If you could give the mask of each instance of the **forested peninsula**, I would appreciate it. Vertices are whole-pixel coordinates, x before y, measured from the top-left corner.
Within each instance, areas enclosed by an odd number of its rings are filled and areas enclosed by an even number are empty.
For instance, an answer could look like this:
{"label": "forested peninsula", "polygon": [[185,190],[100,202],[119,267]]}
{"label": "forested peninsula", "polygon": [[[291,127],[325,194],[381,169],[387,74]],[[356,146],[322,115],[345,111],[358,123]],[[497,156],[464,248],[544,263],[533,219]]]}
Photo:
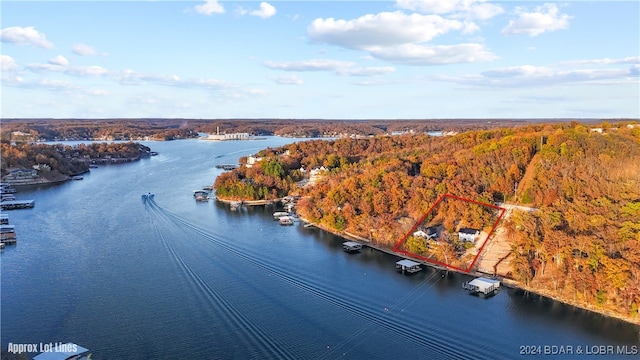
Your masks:
{"label": "forested peninsula", "polygon": [[131,142],[107,143],[96,143],[72,145],[57,144],[52,145],[27,143],[13,144],[7,141],[0,141],[1,158],[0,171],[3,180],[16,185],[23,185],[53,182],[68,180],[72,176],[87,172],[92,165],[118,164],[138,160],[153,154],[150,148],[142,144]]}
{"label": "forested peninsula", "polygon": [[[286,195],[299,195],[298,214],[339,234],[349,234],[368,239],[372,244],[390,249],[418,222],[441,195],[449,194],[491,204],[505,202],[529,206],[536,211],[527,212],[515,209],[498,224],[511,248],[509,269],[498,274],[517,283],[522,287],[583,307],[610,314],[638,323],[640,319],[640,157],[640,124],[630,123],[588,125],[572,122],[462,132],[454,136],[429,136],[423,133],[351,139],[301,141],[280,148],[266,149],[251,157],[241,159],[245,165],[220,175],[214,183],[218,196],[240,200],[274,199]],[[453,203],[442,213],[440,221],[461,224],[486,224],[483,219],[493,216],[489,211]]]}

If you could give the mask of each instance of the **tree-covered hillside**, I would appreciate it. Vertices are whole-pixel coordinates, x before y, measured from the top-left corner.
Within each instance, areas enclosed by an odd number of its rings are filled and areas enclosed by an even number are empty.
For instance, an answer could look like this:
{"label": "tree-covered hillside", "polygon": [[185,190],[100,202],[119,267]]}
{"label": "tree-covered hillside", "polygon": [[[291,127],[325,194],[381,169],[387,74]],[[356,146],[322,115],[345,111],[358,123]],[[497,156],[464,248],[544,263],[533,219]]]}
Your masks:
{"label": "tree-covered hillside", "polygon": [[[505,201],[529,205],[540,209],[532,213],[516,212],[502,224],[512,245],[512,270],[506,275],[523,284],[547,291],[563,299],[637,318],[640,304],[640,160],[640,125],[623,123],[615,125],[605,123],[597,129],[575,123],[534,125],[517,128],[470,131],[453,136],[435,137],[424,135],[383,136],[370,138],[299,142],[264,153],[266,159],[278,158],[285,172],[268,181],[275,187],[269,191],[273,196],[284,194],[293,189],[303,195],[297,210],[302,216],[337,232],[346,232],[369,239],[378,245],[390,248],[419,220],[442,194],[450,194],[486,203]],[[441,219],[444,224],[465,222],[471,225],[490,214],[475,213],[463,202],[452,202],[444,213],[452,215]],[[265,170],[241,170],[223,175],[227,185],[246,186],[264,182]],[[300,189],[292,185],[294,178],[291,173],[302,167],[307,171],[320,166],[327,168],[319,181]]]}

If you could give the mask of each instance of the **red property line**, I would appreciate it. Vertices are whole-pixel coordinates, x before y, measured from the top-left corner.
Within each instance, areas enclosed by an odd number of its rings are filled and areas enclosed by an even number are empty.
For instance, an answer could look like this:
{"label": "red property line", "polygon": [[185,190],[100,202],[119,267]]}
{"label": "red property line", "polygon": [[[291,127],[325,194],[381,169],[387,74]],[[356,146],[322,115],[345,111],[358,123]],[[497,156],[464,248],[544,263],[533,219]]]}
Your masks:
{"label": "red property line", "polygon": [[[448,194],[442,194],[437,200],[402,239],[394,246],[393,251],[399,253],[415,258],[462,272],[469,273],[476,262],[484,247],[495,230],[500,221],[506,212],[505,208],[491,204],[481,202]],[[492,208],[501,210],[499,216],[473,260],[468,268],[464,269],[419,255],[400,249],[406,240],[433,210],[444,198],[450,198],[467,202],[483,206],[487,206]]]}

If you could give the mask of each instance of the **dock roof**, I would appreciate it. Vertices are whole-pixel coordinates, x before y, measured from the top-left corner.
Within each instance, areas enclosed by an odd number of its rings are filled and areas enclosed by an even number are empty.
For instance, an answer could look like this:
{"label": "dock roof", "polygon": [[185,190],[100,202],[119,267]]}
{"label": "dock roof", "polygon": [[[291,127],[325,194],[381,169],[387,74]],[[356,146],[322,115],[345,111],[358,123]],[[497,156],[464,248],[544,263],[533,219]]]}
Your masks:
{"label": "dock roof", "polygon": [[402,265],[403,266],[410,267],[418,265],[420,265],[420,263],[411,260],[405,259],[403,260],[401,260],[395,263],[398,265]]}
{"label": "dock roof", "polygon": [[481,277],[479,277],[469,282],[469,285],[472,285],[482,289],[488,288],[494,285],[500,285],[500,281],[498,280]]}
{"label": "dock roof", "polygon": [[351,241],[348,241],[343,243],[344,246],[356,246],[360,245],[359,243]]}

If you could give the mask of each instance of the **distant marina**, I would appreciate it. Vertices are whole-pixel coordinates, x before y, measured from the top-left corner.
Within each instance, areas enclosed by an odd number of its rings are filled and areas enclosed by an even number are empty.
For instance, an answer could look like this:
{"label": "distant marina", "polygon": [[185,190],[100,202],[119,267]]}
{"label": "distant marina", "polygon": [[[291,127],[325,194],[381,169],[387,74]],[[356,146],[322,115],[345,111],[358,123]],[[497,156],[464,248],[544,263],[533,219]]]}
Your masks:
{"label": "distant marina", "polygon": [[224,133],[226,132],[221,133],[218,126],[215,134],[207,134],[199,139],[206,140],[218,141],[249,140],[266,140],[266,137],[257,137],[252,135],[248,133]]}

